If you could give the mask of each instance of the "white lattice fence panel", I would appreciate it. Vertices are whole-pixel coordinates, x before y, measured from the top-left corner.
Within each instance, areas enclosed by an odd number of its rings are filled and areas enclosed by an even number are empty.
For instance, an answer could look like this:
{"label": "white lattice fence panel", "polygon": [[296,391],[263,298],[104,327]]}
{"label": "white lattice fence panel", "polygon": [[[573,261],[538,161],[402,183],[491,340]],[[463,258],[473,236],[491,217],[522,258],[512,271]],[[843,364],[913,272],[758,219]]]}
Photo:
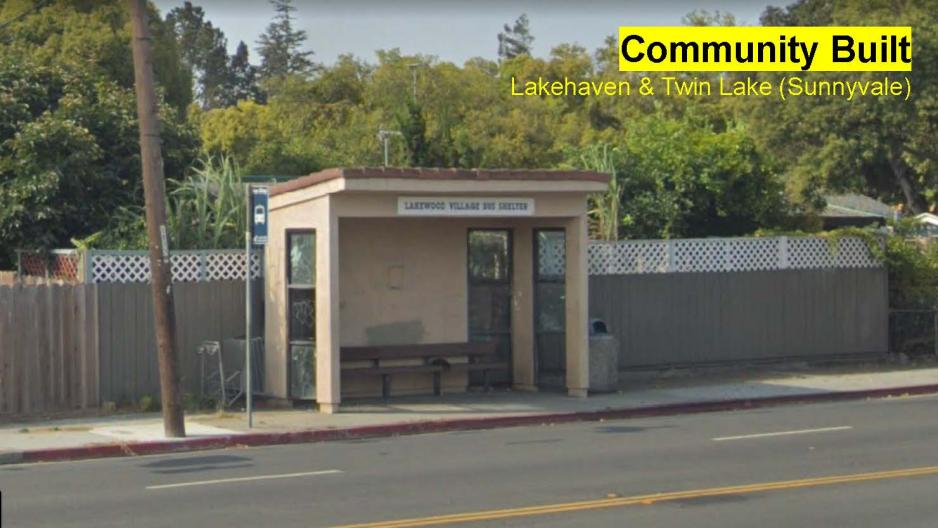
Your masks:
{"label": "white lattice fence panel", "polygon": [[594,275],[605,275],[651,273],[663,273],[668,271],[668,248],[667,241],[642,241],[592,242],[588,248],[589,274]]}
{"label": "white lattice fence panel", "polygon": [[263,276],[263,266],[261,256],[259,253],[252,253],[250,266],[251,278],[259,278]]}
{"label": "white lattice fence panel", "polygon": [[[235,250],[214,252],[208,251],[185,251],[173,252],[171,257],[173,282],[185,282],[223,280],[244,280],[244,253]],[[97,283],[120,282],[148,282],[150,278],[149,257],[146,252],[128,251],[124,252],[90,253],[91,281]],[[252,278],[262,277],[261,254],[253,253],[251,261]]]}
{"label": "white lattice fence panel", "polygon": [[207,280],[231,280],[244,278],[244,259],[243,255],[227,254],[216,254],[206,256],[206,276]]}
{"label": "white lattice fence panel", "polygon": [[836,257],[837,261],[837,267],[846,268],[855,268],[878,267],[882,264],[874,257],[865,241],[859,238],[843,238],[838,240],[838,249]]}
{"label": "white lattice fence panel", "polygon": [[877,267],[881,265],[870,252],[864,240],[857,238],[843,238],[835,245],[822,238],[810,237],[777,237],[765,238],[689,239],[605,242],[592,242],[588,251],[590,275],[631,274],[673,272],[726,272],[789,269]]}
{"label": "white lattice fence panel", "polygon": [[104,254],[94,254],[90,256],[92,271],[92,282],[103,283],[118,282],[122,283],[137,282],[148,282],[150,277],[149,262],[147,253],[128,252],[124,253]]}
{"label": "white lattice fence panel", "polygon": [[672,270],[678,272],[714,272],[726,270],[726,242],[720,239],[706,240],[687,239],[683,240],[672,240],[674,246]]}
{"label": "white lattice fence panel", "polygon": [[175,282],[188,282],[199,281],[201,276],[201,258],[199,254],[187,253],[175,253],[171,255],[172,271],[172,280]]}
{"label": "white lattice fence panel", "polygon": [[836,261],[835,255],[836,251],[827,240],[819,238],[798,237],[789,239],[789,267],[795,269],[828,268],[835,267]]}
{"label": "white lattice fence panel", "polygon": [[747,271],[779,269],[781,265],[781,250],[782,238],[739,238],[737,239],[727,239],[728,254],[727,271]]}
{"label": "white lattice fence panel", "polygon": [[[210,253],[206,255],[206,276],[205,280],[243,280],[245,276],[244,261],[244,253],[233,252],[231,253]],[[254,278],[261,276],[261,271],[260,256],[256,253],[252,253],[251,266],[251,276]]]}
{"label": "white lattice fence panel", "polygon": [[802,269],[835,267],[833,268],[841,268],[879,267],[881,265],[871,253],[865,241],[859,238],[839,238],[836,243],[822,238],[792,238],[789,242],[789,260],[791,268]]}

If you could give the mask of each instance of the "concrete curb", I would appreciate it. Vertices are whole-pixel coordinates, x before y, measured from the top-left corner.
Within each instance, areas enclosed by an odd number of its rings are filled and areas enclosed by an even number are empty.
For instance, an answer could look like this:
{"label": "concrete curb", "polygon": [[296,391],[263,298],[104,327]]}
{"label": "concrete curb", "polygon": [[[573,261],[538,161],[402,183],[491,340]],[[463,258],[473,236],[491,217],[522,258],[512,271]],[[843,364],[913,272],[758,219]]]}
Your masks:
{"label": "concrete curb", "polygon": [[725,411],[803,403],[824,402],[931,394],[938,393],[938,384],[838,392],[811,393],[768,397],[719,400],[659,405],[645,407],[576,412],[535,414],[409,422],[353,427],[341,429],[323,429],[286,432],[259,432],[175,440],[167,440],[133,443],[94,444],[75,447],[42,449],[0,453],[0,465],[21,463],[65,461],[98,458],[163,454],[237,447],[248,447],[387,437],[418,434],[591,421],[610,420]]}

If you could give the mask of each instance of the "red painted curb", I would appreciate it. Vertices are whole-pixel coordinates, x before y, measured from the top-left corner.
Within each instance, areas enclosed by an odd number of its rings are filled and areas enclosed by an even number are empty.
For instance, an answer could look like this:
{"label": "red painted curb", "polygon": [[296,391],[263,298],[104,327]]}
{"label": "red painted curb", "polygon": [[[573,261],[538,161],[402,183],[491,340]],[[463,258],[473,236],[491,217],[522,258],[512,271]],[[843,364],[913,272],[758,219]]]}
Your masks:
{"label": "red painted curb", "polygon": [[97,458],[162,454],[213,449],[321,442],[430,433],[590,421],[609,420],[725,411],[790,404],[938,393],[938,384],[879,389],[722,400],[672,404],[635,408],[590,411],[422,421],[363,426],[340,429],[326,429],[285,432],[260,432],[199,438],[118,444],[102,444],[65,448],[29,450],[17,453],[6,462],[0,459],[0,464],[10,463],[49,462]]}

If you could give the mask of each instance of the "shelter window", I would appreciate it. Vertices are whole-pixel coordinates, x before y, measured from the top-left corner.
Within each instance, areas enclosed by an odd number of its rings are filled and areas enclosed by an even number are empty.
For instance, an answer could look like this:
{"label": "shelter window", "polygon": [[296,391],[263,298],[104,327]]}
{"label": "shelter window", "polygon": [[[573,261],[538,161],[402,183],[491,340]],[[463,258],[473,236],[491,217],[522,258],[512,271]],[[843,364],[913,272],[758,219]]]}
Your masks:
{"label": "shelter window", "polygon": [[313,399],[315,392],[315,369],[316,327],[315,323],[316,239],[314,230],[287,231],[287,255],[288,333],[290,392],[291,397],[299,399]]}

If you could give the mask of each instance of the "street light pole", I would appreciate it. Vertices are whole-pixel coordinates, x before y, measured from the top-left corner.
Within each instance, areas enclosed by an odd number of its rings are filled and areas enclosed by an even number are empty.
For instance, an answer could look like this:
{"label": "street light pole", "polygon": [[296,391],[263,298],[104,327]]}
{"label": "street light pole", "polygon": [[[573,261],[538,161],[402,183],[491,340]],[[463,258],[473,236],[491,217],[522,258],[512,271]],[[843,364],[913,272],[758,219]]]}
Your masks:
{"label": "street light pole", "polygon": [[252,221],[252,186],[248,183],[245,194],[246,207],[245,238],[245,386],[245,407],[247,418],[247,426],[250,430],[253,426],[253,395],[252,372],[252,337],[251,333],[252,313],[251,263],[252,249],[252,235],[251,231]]}
{"label": "street light pole", "polygon": [[157,345],[164,434],[168,437],[185,437],[185,427],[179,376],[175,318],[171,271],[171,262],[165,208],[165,188],[158,115],[153,76],[151,40],[146,18],[145,0],[128,0],[133,32],[132,44],[142,169],[143,177],[152,292]]}
{"label": "street light pole", "polygon": [[398,131],[379,129],[377,136],[379,140],[383,142],[384,161],[384,166],[387,167],[389,163],[389,159],[388,142],[390,136],[402,136],[402,132]]}
{"label": "street light pole", "polygon": [[417,68],[424,66],[426,65],[422,63],[409,63],[408,66],[412,73],[412,96],[415,104],[417,100]]}

